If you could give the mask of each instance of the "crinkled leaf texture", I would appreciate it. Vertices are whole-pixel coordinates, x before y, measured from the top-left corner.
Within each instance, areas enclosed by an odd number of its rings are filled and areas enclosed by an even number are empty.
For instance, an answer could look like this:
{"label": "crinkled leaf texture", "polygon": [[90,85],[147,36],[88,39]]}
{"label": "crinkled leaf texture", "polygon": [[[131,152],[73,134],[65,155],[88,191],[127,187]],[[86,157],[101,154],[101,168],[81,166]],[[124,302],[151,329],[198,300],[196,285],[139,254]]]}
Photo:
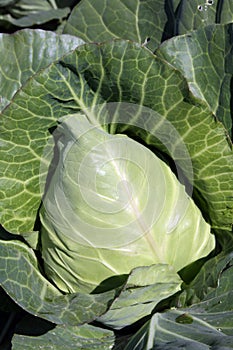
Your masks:
{"label": "crinkled leaf texture", "polygon": [[79,290],[79,284],[90,284],[92,290],[105,280],[113,276],[127,274],[135,267],[156,264],[170,264],[176,271],[211,252],[215,245],[215,238],[210,232],[210,227],[204,220],[200,212],[168,166],[146,147],[124,135],[110,135],[99,127],[90,123],[85,115],[70,115],[62,120],[56,135],[59,160],[43,202],[43,208],[40,215],[43,228],[41,236],[43,258],[46,273],[60,289],[66,292],[73,292]]}

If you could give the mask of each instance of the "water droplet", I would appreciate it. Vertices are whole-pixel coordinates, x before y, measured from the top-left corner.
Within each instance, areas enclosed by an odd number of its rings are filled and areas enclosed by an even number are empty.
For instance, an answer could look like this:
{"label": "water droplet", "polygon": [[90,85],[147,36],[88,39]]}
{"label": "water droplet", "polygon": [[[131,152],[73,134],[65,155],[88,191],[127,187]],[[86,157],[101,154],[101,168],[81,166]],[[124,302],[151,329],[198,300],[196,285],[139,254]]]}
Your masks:
{"label": "water droplet", "polygon": [[198,5],[198,7],[197,7],[199,11],[203,11],[203,6],[202,5]]}
{"label": "water droplet", "polygon": [[214,1],[212,0],[207,0],[206,3],[206,4],[210,6],[214,4]]}
{"label": "water droplet", "polygon": [[222,329],[221,328],[217,328],[218,331],[221,332],[222,332]]}
{"label": "water droplet", "polygon": [[176,318],[175,321],[178,323],[185,324],[189,324],[193,323],[193,319],[192,316],[187,313],[185,313],[181,315]]}

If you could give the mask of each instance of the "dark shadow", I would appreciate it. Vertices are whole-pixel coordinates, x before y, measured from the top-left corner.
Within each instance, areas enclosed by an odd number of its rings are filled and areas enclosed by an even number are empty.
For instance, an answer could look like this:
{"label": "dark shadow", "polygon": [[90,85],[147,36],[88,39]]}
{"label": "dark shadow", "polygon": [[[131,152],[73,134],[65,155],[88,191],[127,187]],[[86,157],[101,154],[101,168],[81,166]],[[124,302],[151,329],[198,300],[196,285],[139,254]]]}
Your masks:
{"label": "dark shadow", "polygon": [[20,241],[25,243],[25,241],[23,237],[18,234],[15,234],[11,233],[4,229],[4,228],[1,224],[0,226],[0,239],[5,241],[16,240]]}
{"label": "dark shadow", "polygon": [[171,0],[165,0],[165,4],[164,6],[165,12],[167,16],[167,21],[165,25],[161,41],[162,42],[169,39],[174,36],[176,35],[176,19],[174,10],[173,5],[173,1]]}
{"label": "dark shadow", "polygon": [[125,284],[128,278],[128,275],[126,274],[122,274],[124,275],[114,276],[110,277],[101,282],[91,293],[91,294],[95,294],[104,293],[104,292],[119,288],[120,287]]}
{"label": "dark shadow", "polygon": [[0,311],[0,330],[1,328],[0,335],[0,350],[6,350],[11,349],[11,340],[13,336],[17,322],[22,318],[22,314],[13,312],[9,313],[7,313]]}
{"label": "dark shadow", "polygon": [[216,8],[215,23],[221,23],[221,15],[223,6],[224,0],[218,0]]}
{"label": "dark shadow", "polygon": [[21,318],[20,322],[18,322],[15,328],[15,333],[17,334],[29,336],[38,336],[42,335],[55,328],[57,326],[56,325],[44,319],[39,318],[27,313]]}
{"label": "dark shadow", "polygon": [[[33,231],[37,231],[40,232],[41,230],[40,211],[42,207],[43,203],[43,200],[47,192],[53,176],[58,164],[59,158],[58,140],[60,139],[61,135],[57,130],[57,126],[54,126],[49,129],[50,134],[53,135],[54,140],[53,153],[51,162],[49,167],[48,170],[45,182],[45,186],[44,191],[41,202],[38,208],[36,217],[33,229]],[[41,236],[39,233],[38,239],[38,243],[36,249],[34,252],[37,258],[39,264],[38,266],[41,273],[45,276],[46,276],[44,269],[44,261],[43,261],[40,248],[41,248]]]}
{"label": "dark shadow", "polygon": [[40,231],[41,227],[41,225],[39,217],[39,213],[41,209],[41,207],[43,203],[43,199],[46,194],[50,184],[52,178],[56,169],[59,159],[58,141],[61,135],[60,136],[58,132],[56,132],[57,128],[57,126],[54,126],[49,129],[50,134],[53,135],[54,141],[53,155],[52,160],[48,169],[48,171],[45,183],[44,194],[43,194],[41,203],[38,209],[36,218],[35,223],[33,229],[35,231]]}

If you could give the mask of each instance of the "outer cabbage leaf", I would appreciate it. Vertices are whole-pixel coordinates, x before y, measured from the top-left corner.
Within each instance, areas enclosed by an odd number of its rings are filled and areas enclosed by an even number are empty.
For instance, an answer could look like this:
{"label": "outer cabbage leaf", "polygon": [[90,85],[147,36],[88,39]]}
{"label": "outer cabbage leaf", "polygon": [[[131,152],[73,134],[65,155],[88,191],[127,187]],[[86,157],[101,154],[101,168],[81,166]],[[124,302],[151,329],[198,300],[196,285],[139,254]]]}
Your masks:
{"label": "outer cabbage leaf", "polygon": [[[112,331],[96,327],[86,324],[78,327],[76,326],[68,326],[60,325],[45,333],[45,331],[40,334],[36,334],[37,330],[42,328],[38,319],[27,318],[29,319],[24,320],[17,326],[16,331],[12,340],[12,350],[32,350],[36,348],[39,349],[47,349],[56,350],[75,350],[79,349],[108,350],[114,346],[115,337]],[[33,323],[33,332],[31,329]]]}
{"label": "outer cabbage leaf", "polygon": [[144,43],[148,37],[150,39],[148,45],[153,51],[160,43],[164,34],[164,28],[168,19],[164,0],[151,0],[141,1],[137,0],[133,1],[129,0],[102,1],[94,0],[85,0],[76,5],[69,18],[64,29],[64,33],[78,36],[87,42],[101,42],[115,38],[129,39],[139,43]]}
{"label": "outer cabbage leaf", "polygon": [[90,322],[94,320],[105,312],[115,297],[115,291],[111,291],[95,295],[91,295],[80,293],[64,295],[52,284],[43,275],[36,256],[31,248],[13,236],[8,239],[0,239],[0,282],[1,286],[16,303],[26,311],[56,324],[67,324],[76,326],[86,322]]}
{"label": "outer cabbage leaf", "polygon": [[79,289],[77,282],[93,284],[93,289],[107,278],[128,273],[137,266],[145,266],[159,263],[170,264],[176,272],[192,262],[206,255],[214,248],[215,237],[210,233],[210,227],[204,220],[200,212],[168,166],[146,147],[123,135],[111,135],[89,122],[84,115],[73,115],[64,119],[57,132],[62,134],[58,139],[57,145],[59,154],[59,160],[43,202],[43,209],[40,216],[43,228],[41,236],[42,254],[46,273],[62,291],[74,292]]}
{"label": "outer cabbage leaf", "polygon": [[[204,284],[206,293],[202,300],[198,300],[190,307],[181,308],[178,306],[162,313],[155,313],[152,317],[131,339],[125,349],[127,350],[164,349],[175,350],[181,347],[185,349],[233,349],[233,324],[232,289],[233,285],[232,272],[233,268],[232,263],[232,253],[225,256],[222,254],[209,261],[202,267],[201,276],[193,283],[200,294]],[[209,283],[215,280],[218,281],[213,289],[213,283]],[[214,267],[211,272],[211,266]]]}
{"label": "outer cabbage leaf", "polygon": [[157,55],[165,59],[183,73],[188,82],[190,90],[194,96],[207,103],[210,109],[218,118],[223,123],[229,134],[231,134],[232,124],[231,96],[232,90],[233,62],[233,24],[226,25],[211,25],[203,27],[196,31],[180,36],[171,39],[163,43],[156,52]]}
{"label": "outer cabbage leaf", "polygon": [[27,79],[28,79],[37,72],[76,47],[83,43],[81,39],[67,35],[57,35],[53,32],[38,30],[25,29],[17,32],[14,34],[0,34],[0,96],[1,94],[0,107],[1,110],[9,103],[13,96],[25,83]]}

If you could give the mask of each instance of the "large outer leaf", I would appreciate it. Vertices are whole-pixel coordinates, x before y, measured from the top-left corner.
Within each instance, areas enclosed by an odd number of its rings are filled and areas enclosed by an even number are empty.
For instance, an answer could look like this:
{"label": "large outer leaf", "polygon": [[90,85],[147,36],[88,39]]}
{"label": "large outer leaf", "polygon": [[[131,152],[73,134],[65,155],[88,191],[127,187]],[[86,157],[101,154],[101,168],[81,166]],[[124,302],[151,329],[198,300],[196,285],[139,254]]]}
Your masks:
{"label": "large outer leaf", "polygon": [[[135,125],[142,128],[150,128],[139,135],[149,144],[153,144],[169,154],[169,147],[176,162],[190,178],[190,169],[177,151],[180,143],[184,142],[192,160],[194,177],[194,188],[202,205],[202,211],[209,222],[216,228],[231,229],[232,219],[233,158],[231,149],[225,137],[225,131],[221,123],[217,122],[209,112],[188,102],[187,98],[189,92],[185,81],[178,72],[169,65],[151,54],[147,49],[126,41],[118,41],[99,45],[91,44],[79,48],[31,79],[13,100],[9,106],[0,117],[2,141],[1,160],[1,204],[3,209],[1,222],[11,232],[27,232],[33,229],[41,197],[39,182],[39,170],[41,159],[49,134],[48,129],[56,124],[57,118],[75,111],[84,110],[93,105],[114,101],[124,101],[149,107],[153,113],[149,114],[137,113],[133,116],[128,113],[121,114],[120,122],[125,124],[123,130],[130,131],[135,135],[138,131]],[[166,120],[180,136],[174,139],[170,134],[171,128],[166,131],[163,126]],[[152,134],[161,133],[165,138],[160,142]],[[160,116],[159,123],[155,116]],[[134,113],[133,106],[130,113]],[[48,165],[44,172],[48,172]],[[145,117],[147,122],[145,127]]]}
{"label": "large outer leaf", "polygon": [[1,98],[0,105],[0,109],[2,109],[8,104],[15,93],[18,90],[25,84],[26,80],[40,70],[79,45],[83,43],[81,39],[67,35],[63,35],[59,36],[52,32],[40,30],[30,30],[26,29],[13,34],[0,34],[0,94]]}
{"label": "large outer leaf", "polygon": [[74,294],[64,295],[57,289],[41,274],[36,257],[32,250],[23,243],[16,240],[0,240],[1,249],[0,250],[0,282],[1,286],[15,302],[28,312],[57,324],[64,324],[76,325],[91,321],[105,312],[108,307],[110,302],[114,299],[114,292],[108,292],[94,295],[82,294]]}
{"label": "large outer leaf", "polygon": [[231,99],[232,87],[233,65],[233,24],[227,25],[210,25],[188,34],[184,36],[180,36],[173,38],[161,45],[156,54],[165,59],[175,67],[180,70],[187,80],[191,91],[194,96],[206,102],[211,110],[224,124],[229,133],[231,134],[232,122],[232,112]]}
{"label": "large outer leaf", "polygon": [[118,0],[112,1],[104,0],[100,1],[96,0],[84,0],[79,3],[72,12],[68,20],[64,30],[64,33],[75,35],[81,38],[87,42],[100,42],[114,38],[129,39],[141,43],[143,43],[148,36],[150,39],[149,47],[154,50],[161,41],[163,34],[165,25],[167,21],[167,13],[166,15],[164,0],[134,0]]}
{"label": "large outer leaf", "polygon": [[[84,325],[79,327],[70,327],[58,326],[45,334],[41,334],[37,336],[29,335],[15,334],[12,340],[12,350],[28,350],[41,349],[62,350],[75,350],[79,349],[108,350],[113,347],[115,338],[112,332],[108,330],[95,327],[88,325]],[[27,332],[29,327],[29,329],[37,326],[36,320],[30,320],[32,323],[27,325]],[[30,331],[35,334],[35,329]],[[33,327],[32,326],[33,321]]]}
{"label": "large outer leaf", "polygon": [[101,283],[112,276],[127,274],[135,267],[156,264],[170,264],[177,271],[211,252],[215,245],[214,236],[210,234],[210,228],[203,219],[200,212],[168,166],[145,147],[124,135],[111,135],[89,122],[85,115],[71,115],[64,119],[56,131],[60,136],[57,144],[59,160],[45,196],[40,217],[42,225],[41,236],[41,248],[46,274],[64,292],[75,292],[80,290],[78,282],[92,284],[91,291]]}
{"label": "large outer leaf", "polygon": [[[233,267],[232,264],[232,254],[228,254],[225,258],[225,269],[222,270],[222,257],[220,255],[215,261],[217,269],[221,270],[220,276],[213,276],[218,277],[218,285],[215,289],[211,289],[202,301],[195,304],[189,308],[177,309],[173,309],[163,313],[156,313],[148,323],[144,325],[126,347],[126,350],[166,349],[175,350],[181,346],[188,349],[209,349],[210,347],[215,349],[229,349],[233,348],[233,319],[232,296],[233,281],[232,274]],[[199,289],[203,288],[199,284]],[[207,273],[206,277],[209,277]]]}
{"label": "large outer leaf", "polygon": [[[182,349],[199,350],[206,350],[210,349],[210,346],[217,349],[229,349],[233,348],[233,336],[227,336],[221,333],[221,331],[216,329],[206,322],[191,314],[190,315],[181,311],[172,310],[161,314],[156,313],[146,325],[136,334],[125,348],[125,350],[176,350],[180,348]],[[225,317],[224,313],[221,317]]]}
{"label": "large outer leaf", "polygon": [[220,276],[223,274],[224,269],[232,263],[232,253],[226,254],[224,252],[208,260],[201,269],[197,276],[193,279],[191,283],[187,285],[183,292],[178,298],[177,305],[181,306],[185,306],[202,301],[210,292],[214,292],[218,286]]}
{"label": "large outer leaf", "polygon": [[233,6],[231,0],[218,1],[208,0],[198,1],[200,0],[159,0],[142,1],[138,0],[133,1],[129,0],[124,1],[120,0],[114,1],[83,0],[73,10],[65,28],[65,33],[67,33],[79,36],[86,41],[94,42],[108,40],[112,38],[120,38],[129,39],[141,43],[143,43],[148,36],[152,40],[148,45],[153,51],[160,42],[172,36],[186,33],[209,24],[218,23],[229,23],[233,21]]}

